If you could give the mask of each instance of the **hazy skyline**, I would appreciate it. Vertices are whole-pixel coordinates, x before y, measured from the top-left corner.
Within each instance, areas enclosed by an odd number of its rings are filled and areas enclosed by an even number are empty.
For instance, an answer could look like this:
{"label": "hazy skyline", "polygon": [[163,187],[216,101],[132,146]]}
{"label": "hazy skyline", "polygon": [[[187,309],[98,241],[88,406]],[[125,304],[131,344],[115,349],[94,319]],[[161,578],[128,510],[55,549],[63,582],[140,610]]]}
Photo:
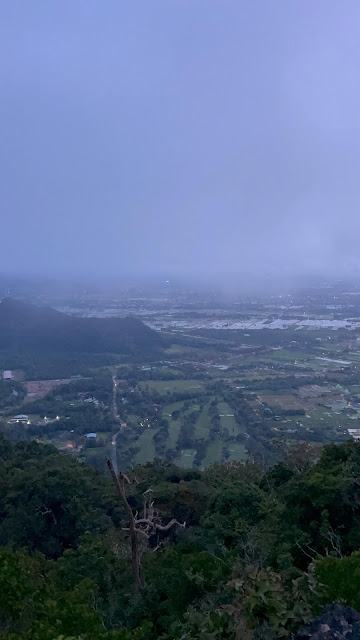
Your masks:
{"label": "hazy skyline", "polygon": [[99,274],[144,273],[197,274],[296,272],[339,272],[360,265],[360,153],[359,2],[323,0],[312,2],[217,0],[106,0],[31,2],[25,0],[0,1],[0,71],[1,93],[0,183],[2,218],[2,242],[0,272],[35,274]]}

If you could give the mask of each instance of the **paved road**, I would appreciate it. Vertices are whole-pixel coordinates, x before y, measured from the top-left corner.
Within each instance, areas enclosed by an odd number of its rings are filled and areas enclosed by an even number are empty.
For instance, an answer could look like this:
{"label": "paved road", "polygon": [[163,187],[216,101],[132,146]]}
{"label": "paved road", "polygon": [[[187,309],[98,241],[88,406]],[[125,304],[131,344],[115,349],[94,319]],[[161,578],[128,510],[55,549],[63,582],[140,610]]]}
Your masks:
{"label": "paved road", "polygon": [[113,414],[115,419],[118,419],[117,405],[116,392],[117,388],[117,384],[115,375],[112,376],[113,388]]}
{"label": "paved road", "polygon": [[112,435],[112,444],[111,459],[115,473],[116,473],[117,476],[119,471],[118,472],[117,453],[117,447],[116,442],[118,434],[119,436],[120,431],[119,431]]}
{"label": "paved road", "polygon": [[[115,473],[118,475],[117,451],[117,438],[121,430],[119,430],[112,435],[112,444],[111,459]],[[115,420],[119,422],[120,427],[120,421],[118,417],[117,405],[116,394],[117,384],[115,374],[112,378],[113,382],[113,415]]]}

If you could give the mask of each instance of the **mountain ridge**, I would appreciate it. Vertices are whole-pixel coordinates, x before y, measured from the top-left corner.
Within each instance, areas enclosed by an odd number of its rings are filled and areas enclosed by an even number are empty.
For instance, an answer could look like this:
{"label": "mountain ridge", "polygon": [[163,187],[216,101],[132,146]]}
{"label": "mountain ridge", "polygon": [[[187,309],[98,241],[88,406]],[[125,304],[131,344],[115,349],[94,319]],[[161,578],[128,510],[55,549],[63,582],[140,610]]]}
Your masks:
{"label": "mountain ridge", "polygon": [[137,318],[130,316],[122,318],[84,318],[72,316],[56,310],[50,307],[41,307],[11,298],[4,298],[0,303],[0,350],[12,351],[35,352],[53,351],[57,352],[122,353],[135,353],[141,350],[147,351],[161,347],[164,343],[163,338]]}

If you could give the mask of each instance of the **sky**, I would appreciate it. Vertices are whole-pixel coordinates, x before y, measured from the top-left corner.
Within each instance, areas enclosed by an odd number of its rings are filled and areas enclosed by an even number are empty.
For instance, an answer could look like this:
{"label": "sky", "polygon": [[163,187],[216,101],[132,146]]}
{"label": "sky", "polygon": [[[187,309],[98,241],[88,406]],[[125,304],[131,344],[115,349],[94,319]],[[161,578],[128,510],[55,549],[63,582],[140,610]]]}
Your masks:
{"label": "sky", "polygon": [[218,277],[222,274],[339,273],[348,270],[360,273],[360,2],[356,1],[250,0],[0,0],[0,186],[1,228],[0,273],[80,275],[110,277],[133,273]]}

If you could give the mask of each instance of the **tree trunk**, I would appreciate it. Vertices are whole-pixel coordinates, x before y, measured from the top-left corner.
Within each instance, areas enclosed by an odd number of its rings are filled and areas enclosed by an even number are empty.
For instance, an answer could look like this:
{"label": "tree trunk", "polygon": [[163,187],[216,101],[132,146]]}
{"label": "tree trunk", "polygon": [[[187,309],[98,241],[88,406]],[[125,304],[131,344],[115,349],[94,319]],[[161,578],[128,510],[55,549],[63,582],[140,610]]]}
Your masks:
{"label": "tree trunk", "polygon": [[108,458],[107,464],[112,476],[113,481],[121,498],[127,513],[129,521],[129,528],[131,547],[132,564],[133,582],[134,592],[136,596],[144,585],[140,572],[140,561],[136,528],[134,516],[131,508],[127,500],[125,489],[125,480],[123,475],[120,470],[119,476],[117,476],[114,470],[112,462]]}

